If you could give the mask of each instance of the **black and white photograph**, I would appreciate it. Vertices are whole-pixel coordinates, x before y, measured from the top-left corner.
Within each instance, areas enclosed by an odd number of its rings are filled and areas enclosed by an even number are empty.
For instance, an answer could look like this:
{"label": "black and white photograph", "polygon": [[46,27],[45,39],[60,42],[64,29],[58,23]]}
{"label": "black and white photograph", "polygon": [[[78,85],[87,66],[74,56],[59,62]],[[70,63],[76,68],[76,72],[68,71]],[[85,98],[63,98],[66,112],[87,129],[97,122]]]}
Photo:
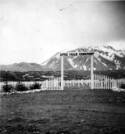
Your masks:
{"label": "black and white photograph", "polygon": [[0,134],[125,134],[125,1],[83,0],[0,0]]}

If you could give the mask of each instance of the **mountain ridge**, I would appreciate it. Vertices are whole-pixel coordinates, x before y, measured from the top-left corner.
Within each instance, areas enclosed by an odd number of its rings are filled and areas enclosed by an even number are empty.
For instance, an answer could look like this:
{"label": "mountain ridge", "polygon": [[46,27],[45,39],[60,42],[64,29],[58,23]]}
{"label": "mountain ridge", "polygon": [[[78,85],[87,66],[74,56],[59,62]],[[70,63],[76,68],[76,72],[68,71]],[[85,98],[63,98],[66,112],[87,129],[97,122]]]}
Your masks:
{"label": "mountain ridge", "polygon": [[[40,64],[34,63],[25,63],[27,62],[16,63],[8,65],[0,65],[0,70],[20,71],[49,71],[54,70],[52,71],[57,71],[61,69],[61,62],[60,53],[65,52],[76,52],[74,53],[81,52],[88,52],[92,51],[95,53],[94,58],[94,70],[110,70],[121,69],[125,69],[125,49],[122,48],[124,47],[119,47],[113,46],[106,45],[102,46],[94,46],[84,47],[73,49],[69,49],[58,52],[48,59]],[[90,70],[91,66],[90,62],[91,64],[90,56],[86,55],[82,56],[67,56],[69,57],[64,56],[64,69],[67,70],[82,70],[87,71],[85,70]]]}
{"label": "mountain ridge", "polygon": [[4,70],[13,71],[17,71],[21,72],[28,71],[43,71],[41,65],[36,63],[32,63],[20,62],[21,63],[16,63],[8,65],[0,65],[0,70]]}
{"label": "mountain ridge", "polygon": [[[125,55],[124,50],[116,49],[112,46],[108,46],[104,45],[106,46],[97,46],[78,48],[74,50],[66,51],[69,52],[76,52],[74,53],[81,52],[89,52],[93,51],[97,54],[94,57],[94,70],[109,70],[120,69],[124,69],[125,67]],[[85,55],[83,56],[69,56],[64,58],[64,69],[73,70],[71,69],[82,70],[90,70],[90,65],[91,61],[90,60],[90,56]],[[61,63],[59,54],[61,53],[59,51],[57,54],[53,56],[45,62],[40,65],[45,69],[52,70],[60,70],[60,63]],[[67,65],[70,64],[69,66]],[[68,60],[68,64],[67,62]]]}

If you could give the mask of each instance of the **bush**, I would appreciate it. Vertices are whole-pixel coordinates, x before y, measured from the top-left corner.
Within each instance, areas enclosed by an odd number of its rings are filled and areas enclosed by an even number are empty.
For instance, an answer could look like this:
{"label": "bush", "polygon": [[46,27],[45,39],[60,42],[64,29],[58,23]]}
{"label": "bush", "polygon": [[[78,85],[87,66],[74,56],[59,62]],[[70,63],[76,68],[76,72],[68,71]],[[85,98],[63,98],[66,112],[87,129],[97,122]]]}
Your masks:
{"label": "bush", "polygon": [[125,83],[121,83],[120,88],[125,89]]}
{"label": "bush", "polygon": [[6,84],[8,85],[3,85],[3,87],[2,88],[4,92],[9,92],[14,88],[12,87],[14,86],[10,85]]}
{"label": "bush", "polygon": [[27,91],[28,90],[28,86],[27,88],[24,84],[20,83],[17,83],[15,89],[17,91]]}
{"label": "bush", "polygon": [[37,83],[34,83],[34,84],[30,86],[30,88],[31,90],[36,89],[41,89],[41,84]]}

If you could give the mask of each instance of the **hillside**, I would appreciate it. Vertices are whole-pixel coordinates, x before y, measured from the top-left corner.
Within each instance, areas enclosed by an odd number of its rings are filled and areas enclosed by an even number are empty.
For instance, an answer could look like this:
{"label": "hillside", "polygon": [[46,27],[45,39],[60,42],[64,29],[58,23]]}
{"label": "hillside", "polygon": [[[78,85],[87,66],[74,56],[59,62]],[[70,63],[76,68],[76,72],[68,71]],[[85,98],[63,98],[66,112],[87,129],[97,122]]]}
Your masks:
{"label": "hillside", "polygon": [[[74,50],[73,49],[62,51],[63,52],[76,52],[74,53],[81,52],[88,52],[92,51],[95,52],[94,59],[94,70],[101,70],[99,71],[106,70],[112,70],[125,69],[125,49],[121,46],[118,47],[114,46],[90,46],[92,47],[88,47],[78,48]],[[57,71],[61,70],[61,62],[60,53],[62,52],[59,52],[57,53],[51,57],[46,61],[40,64],[34,63],[25,63],[27,62],[16,63],[9,65],[0,65],[0,70],[5,70],[22,72],[31,71]],[[83,56],[70,56],[64,57],[64,69],[67,70],[81,70],[85,71],[90,70],[91,66],[90,64],[91,60],[90,61],[90,56],[85,55]]]}
{"label": "hillside", "polygon": [[0,70],[4,70],[15,71],[19,72],[32,71],[42,71],[42,69],[41,65],[40,65],[36,63],[28,63],[22,62],[20,63],[16,63],[9,65],[0,65]]}
{"label": "hillside", "polygon": [[[124,69],[125,67],[125,53],[123,49],[122,48],[118,49],[114,48],[111,46],[92,46],[94,47],[89,47],[79,48],[74,50],[66,51],[64,52],[76,52],[74,53],[81,52],[88,52],[93,51],[95,52],[94,59],[94,70],[109,70]],[[90,56],[84,55],[86,56],[72,56],[64,57],[64,69],[67,70],[82,70],[87,71],[85,70],[90,70],[91,66],[90,64],[91,60],[90,61]],[[46,61],[41,64],[44,70],[60,70],[61,66],[61,63],[60,52],[59,52]]]}

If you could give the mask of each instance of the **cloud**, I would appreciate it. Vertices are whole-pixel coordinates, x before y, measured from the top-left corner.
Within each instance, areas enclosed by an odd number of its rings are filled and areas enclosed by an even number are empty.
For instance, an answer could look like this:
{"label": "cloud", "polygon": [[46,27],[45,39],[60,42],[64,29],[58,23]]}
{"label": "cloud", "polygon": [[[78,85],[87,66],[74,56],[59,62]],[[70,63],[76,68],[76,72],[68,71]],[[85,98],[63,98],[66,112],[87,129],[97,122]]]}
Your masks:
{"label": "cloud", "polygon": [[124,40],[125,34],[125,26],[124,28],[125,20],[123,7],[121,5],[125,5],[124,3],[120,4],[120,6],[118,2],[98,2],[68,1],[50,1],[52,2],[43,1],[37,0],[39,1],[31,0],[26,1],[24,0],[3,0],[5,1],[0,0],[1,4],[0,5],[0,37],[1,37],[0,44],[0,57],[1,63],[5,64],[24,61],[29,62],[36,62],[40,63],[46,60],[50,57],[57,52],[68,48],[81,47],[92,45],[102,45],[106,44],[110,42],[118,42]]}
{"label": "cloud", "polygon": [[104,45],[113,46],[113,48],[115,48],[117,50],[125,50],[125,40],[121,40],[117,41],[113,41],[109,42],[106,44]]}

